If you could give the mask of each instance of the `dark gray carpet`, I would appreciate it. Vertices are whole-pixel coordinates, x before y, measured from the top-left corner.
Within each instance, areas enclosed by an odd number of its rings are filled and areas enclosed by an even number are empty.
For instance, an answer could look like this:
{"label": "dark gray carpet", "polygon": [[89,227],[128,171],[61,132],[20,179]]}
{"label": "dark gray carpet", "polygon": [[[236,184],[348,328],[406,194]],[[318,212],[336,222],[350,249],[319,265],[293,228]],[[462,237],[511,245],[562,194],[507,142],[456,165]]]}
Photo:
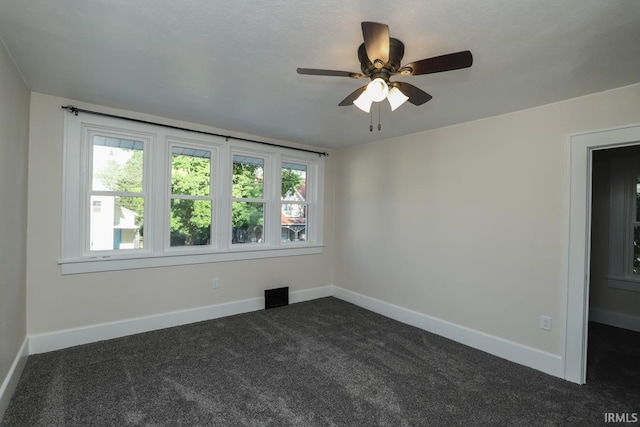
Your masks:
{"label": "dark gray carpet", "polygon": [[604,425],[605,412],[640,412],[640,392],[637,388],[623,392],[611,386],[579,386],[509,362],[384,317],[331,297],[279,308],[240,315],[30,356],[13,398],[0,426],[339,426],[550,425],[567,426]]}
{"label": "dark gray carpet", "polygon": [[628,396],[636,398],[635,410],[638,414],[639,421],[636,425],[640,425],[640,374],[640,332],[623,329],[597,323],[589,322],[589,332],[587,366],[587,384],[614,396],[617,395],[619,399],[624,401]]}

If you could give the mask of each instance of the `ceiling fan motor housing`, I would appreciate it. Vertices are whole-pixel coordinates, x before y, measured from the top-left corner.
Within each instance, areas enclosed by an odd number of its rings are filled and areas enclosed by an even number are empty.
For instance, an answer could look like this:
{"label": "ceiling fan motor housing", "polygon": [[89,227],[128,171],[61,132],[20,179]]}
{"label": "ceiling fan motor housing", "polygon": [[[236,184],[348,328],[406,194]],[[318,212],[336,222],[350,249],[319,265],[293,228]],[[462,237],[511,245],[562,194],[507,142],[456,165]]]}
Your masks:
{"label": "ceiling fan motor housing", "polygon": [[376,67],[370,60],[366,52],[365,43],[361,44],[358,50],[358,55],[361,65],[361,69],[364,74],[372,80],[379,77],[388,83],[390,76],[395,74],[400,67],[404,52],[404,45],[400,40],[393,38],[389,38],[389,61],[381,66],[381,68]]}

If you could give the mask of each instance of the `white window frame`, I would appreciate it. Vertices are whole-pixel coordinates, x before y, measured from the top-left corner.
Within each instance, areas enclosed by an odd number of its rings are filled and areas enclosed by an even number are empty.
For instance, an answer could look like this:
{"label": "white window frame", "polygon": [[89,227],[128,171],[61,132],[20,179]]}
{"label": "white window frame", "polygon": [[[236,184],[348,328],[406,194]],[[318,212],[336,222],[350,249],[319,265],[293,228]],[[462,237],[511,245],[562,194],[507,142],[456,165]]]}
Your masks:
{"label": "white window frame", "polygon": [[[166,158],[167,162],[166,171],[167,178],[166,189],[166,195],[167,199],[165,221],[163,229],[164,233],[165,251],[168,253],[174,252],[180,254],[211,252],[219,247],[219,233],[220,235],[218,203],[219,193],[217,186],[220,182],[218,162],[219,162],[219,153],[221,148],[219,144],[204,144],[200,141],[196,140],[172,137],[168,137],[166,147]],[[200,196],[196,197],[181,196],[175,198],[184,199],[193,199],[201,200],[206,199],[211,201],[211,221],[212,227],[210,231],[211,241],[211,245],[195,246],[171,246],[170,237],[171,233],[170,226],[170,204],[173,197],[171,186],[172,151],[173,147],[190,148],[209,151],[211,153],[210,174],[210,195],[207,197]]]}
{"label": "white window frame", "polygon": [[232,194],[229,195],[229,216],[231,216],[231,210],[233,202],[264,203],[264,222],[262,242],[250,243],[232,243],[231,227],[230,225],[229,232],[228,244],[236,250],[241,251],[252,250],[257,247],[274,246],[272,228],[270,227],[272,219],[275,220],[270,211],[273,204],[273,192],[276,181],[276,176],[274,178],[275,160],[273,155],[265,151],[250,151],[237,146],[233,146],[231,151],[230,160],[231,171],[233,168],[234,156],[238,156],[258,158],[263,160],[263,193],[262,198],[258,199],[242,198],[234,198]]}
{"label": "white window frame", "polygon": [[610,166],[610,191],[609,232],[609,271],[607,279],[607,287],[631,291],[640,292],[640,274],[633,274],[633,240],[634,225],[639,224],[636,220],[636,209],[637,175],[640,171],[640,159],[634,158],[612,159]]}
{"label": "white window frame", "polygon": [[282,200],[279,189],[277,197],[279,201],[278,206],[278,214],[279,216],[284,204],[301,204],[306,206],[306,220],[307,224],[306,237],[306,241],[290,241],[282,242],[281,237],[281,227],[278,228],[278,238],[283,246],[303,246],[309,244],[319,237],[313,234],[313,229],[310,225],[311,221],[310,217],[316,217],[317,201],[315,197],[315,192],[316,184],[314,180],[317,175],[316,165],[303,158],[292,156],[282,156],[278,176],[277,188],[280,189],[281,170],[283,164],[298,164],[306,166],[306,179],[305,202],[299,202]]}
{"label": "white window frame", "polygon": [[[81,215],[84,234],[82,240],[82,256],[88,258],[102,258],[114,256],[117,252],[112,250],[92,251],[89,246],[90,224],[90,211],[92,207],[89,202],[93,195],[108,195],[126,197],[136,197],[141,196],[145,200],[144,213],[146,219],[148,210],[153,208],[149,195],[152,188],[152,183],[146,167],[143,171],[142,182],[143,189],[141,193],[130,193],[114,191],[107,191],[93,190],[93,152],[93,136],[102,136],[132,140],[140,140],[143,144],[143,165],[151,160],[153,135],[131,132],[126,132],[98,126],[84,126],[83,131],[84,138],[81,149],[82,157],[87,161],[80,164],[81,176],[88,178],[81,181],[82,190],[81,207],[82,211]],[[144,254],[150,252],[144,249],[127,249],[127,251],[133,251],[138,254]]]}
{"label": "white window frame", "polygon": [[[225,138],[121,119],[81,113],[77,116],[72,114],[65,115],[63,167],[61,256],[59,262],[63,274],[70,274],[253,259],[318,254],[323,253],[323,240],[324,158],[314,153],[307,153],[282,147],[274,147],[243,141],[230,141]],[[86,148],[89,130],[108,132],[126,138],[135,138],[144,140],[144,192],[145,196],[144,249],[97,252],[86,251],[85,242],[87,238],[89,210],[86,184],[91,172],[91,160]],[[211,151],[212,234],[211,245],[180,247],[170,247],[171,149],[172,145],[197,147]],[[231,203],[232,165],[234,153],[265,158],[265,198],[266,202],[264,235],[268,237],[260,244],[231,244]],[[313,199],[307,201],[311,215],[307,218],[307,241],[281,244],[280,239],[280,178],[282,158],[308,165],[306,185]]]}

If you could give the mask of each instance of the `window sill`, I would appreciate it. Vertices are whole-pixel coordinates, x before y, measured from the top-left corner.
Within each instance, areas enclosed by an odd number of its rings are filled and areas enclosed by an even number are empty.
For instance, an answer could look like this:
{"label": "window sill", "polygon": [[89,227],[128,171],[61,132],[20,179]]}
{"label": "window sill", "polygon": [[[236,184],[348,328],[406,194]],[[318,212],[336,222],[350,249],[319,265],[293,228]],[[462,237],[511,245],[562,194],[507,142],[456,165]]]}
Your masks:
{"label": "window sill", "polygon": [[638,292],[640,292],[640,278],[618,277],[607,277],[607,287],[612,288],[623,290]]}
{"label": "window sill", "polygon": [[303,246],[305,247],[268,248],[231,251],[201,254],[185,254],[151,255],[121,258],[86,259],[66,260],[59,261],[63,275],[111,271],[137,269],[171,266],[197,264],[281,257],[322,254],[324,246]]}

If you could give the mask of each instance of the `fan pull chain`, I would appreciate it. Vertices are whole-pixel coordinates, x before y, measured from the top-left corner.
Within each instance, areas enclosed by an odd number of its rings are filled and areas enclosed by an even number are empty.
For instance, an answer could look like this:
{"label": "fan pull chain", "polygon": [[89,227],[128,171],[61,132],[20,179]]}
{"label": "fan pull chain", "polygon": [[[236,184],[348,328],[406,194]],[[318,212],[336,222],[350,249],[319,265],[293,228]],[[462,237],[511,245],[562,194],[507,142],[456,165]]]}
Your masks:
{"label": "fan pull chain", "polygon": [[[381,131],[381,116],[380,103],[378,103],[378,125],[377,127],[378,131]],[[373,130],[373,113],[374,112],[370,111],[370,122],[369,131],[372,132]]]}

